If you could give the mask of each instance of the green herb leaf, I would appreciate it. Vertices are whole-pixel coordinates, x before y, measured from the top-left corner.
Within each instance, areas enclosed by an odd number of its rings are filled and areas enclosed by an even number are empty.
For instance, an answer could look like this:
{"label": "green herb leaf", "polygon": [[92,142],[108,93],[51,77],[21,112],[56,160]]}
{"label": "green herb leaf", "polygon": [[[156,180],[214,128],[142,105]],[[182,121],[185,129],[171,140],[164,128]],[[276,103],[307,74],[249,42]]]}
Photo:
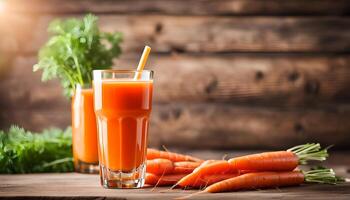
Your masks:
{"label": "green herb leaf", "polygon": [[122,41],[122,36],[120,32],[112,33],[108,33],[100,32],[97,23],[98,18],[94,15],[88,14],[82,20],[74,19],[69,19],[64,21],[56,20],[50,23],[48,30],[52,35],[48,42],[39,50],[39,62],[33,66],[33,71],[42,70],[42,81],[47,81],[58,77],[64,90],[64,95],[68,97],[71,96],[74,91],[76,84],[91,84],[92,80],[92,70],[97,69],[109,69],[113,64],[113,59],[117,57],[121,54],[121,49],[120,44]]}
{"label": "green herb leaf", "polygon": [[0,131],[0,173],[24,173],[47,172],[69,172],[74,170],[73,166],[71,134],[71,128],[69,127],[64,131],[54,128],[45,130],[41,133],[32,133],[16,126],[12,126],[7,133],[3,131]]}

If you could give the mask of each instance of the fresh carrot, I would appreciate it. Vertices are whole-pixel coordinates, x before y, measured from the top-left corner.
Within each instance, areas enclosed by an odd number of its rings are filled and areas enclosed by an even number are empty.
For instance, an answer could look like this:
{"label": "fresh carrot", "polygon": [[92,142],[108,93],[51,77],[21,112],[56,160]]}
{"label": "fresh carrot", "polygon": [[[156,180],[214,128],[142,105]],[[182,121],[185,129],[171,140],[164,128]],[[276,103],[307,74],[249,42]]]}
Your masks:
{"label": "fresh carrot", "polygon": [[232,168],[228,162],[229,161],[223,160],[217,160],[215,161],[205,162],[197,168],[190,174],[189,174],[181,179],[177,184],[178,185],[182,187],[194,186],[198,184],[197,183],[204,175],[221,174],[233,173],[237,173],[237,170]]}
{"label": "fresh carrot", "polygon": [[299,163],[299,159],[298,159],[297,155],[292,152],[284,151],[277,151],[275,152],[267,152],[263,153],[255,154],[233,158],[228,161],[232,166],[231,167],[236,169],[243,170],[269,171],[291,171],[297,167]]}
{"label": "fresh carrot", "polygon": [[203,188],[211,185],[218,182],[231,178],[238,176],[240,175],[237,173],[230,173],[228,174],[219,174],[205,175],[201,177],[199,177],[197,181],[195,181],[193,185],[190,185],[190,187],[197,188]]}
{"label": "fresh carrot", "polygon": [[255,154],[233,158],[228,161],[232,166],[231,167],[238,170],[268,171],[291,171],[296,168],[300,164],[306,164],[310,160],[316,160],[321,161],[325,160],[328,156],[327,149],[321,149],[321,145],[317,143],[318,144],[307,144],[294,147],[286,151],[267,152],[263,153]]}
{"label": "fresh carrot", "polygon": [[236,173],[242,171],[291,171],[296,168],[300,164],[306,164],[310,160],[317,160],[322,161],[326,159],[328,155],[327,148],[322,150],[319,144],[307,144],[303,145],[297,146],[285,151],[269,152],[239,157],[231,159],[228,161],[223,160],[219,161],[214,161],[210,163],[206,163],[197,168],[190,174],[181,179],[177,184],[183,187],[194,185],[197,180],[204,175],[219,174],[232,173]]}
{"label": "fresh carrot", "polygon": [[187,174],[191,173],[194,169],[201,165],[201,163],[199,162],[193,162],[184,161],[180,162],[175,162],[174,165],[173,173],[176,174]]}
{"label": "fresh carrot", "polygon": [[178,186],[184,187],[192,185],[194,185],[194,183],[197,179],[197,177],[195,173],[202,168],[202,167],[214,162],[218,161],[216,160],[207,160],[203,162],[197,167],[197,168],[193,170],[193,172],[187,175],[177,182],[173,187]]}
{"label": "fresh carrot", "polygon": [[[252,173],[253,171],[244,170],[240,171],[236,171],[235,169],[231,170],[226,170],[219,172],[217,171],[211,174],[206,174],[209,172],[205,172],[205,170],[201,171],[200,167],[199,169],[197,168],[195,173],[190,174],[186,176],[176,184],[184,188],[189,187],[198,188],[202,188],[210,185],[214,183],[244,174],[248,173]],[[213,162],[208,162],[206,165],[213,163],[216,163],[211,166],[218,164],[222,164],[222,162],[212,161]],[[203,164],[202,168],[206,168],[204,166]],[[212,167],[208,168],[211,169]]]}
{"label": "fresh carrot", "polygon": [[156,185],[158,181],[160,176],[150,173],[146,173],[145,180],[145,184],[154,185]]}
{"label": "fresh carrot", "polygon": [[177,174],[163,175],[161,176],[150,173],[146,173],[146,176],[145,183],[150,185],[159,186],[168,186],[173,185],[183,177],[187,174]]}
{"label": "fresh carrot", "polygon": [[156,150],[157,149],[148,148],[147,151],[147,159],[150,160],[160,158],[168,159],[174,162],[187,161],[198,162],[202,162],[202,160],[198,158],[187,155],[180,154],[171,152]]}
{"label": "fresh carrot", "polygon": [[238,171],[237,169],[232,168],[229,162],[225,160],[217,160],[212,162],[205,164],[207,165],[201,165],[201,167],[197,169],[196,170],[195,174],[196,172],[198,175],[219,174],[230,173],[234,173]]}
{"label": "fresh carrot", "polygon": [[217,161],[220,161],[218,160],[207,160],[203,162],[202,162],[198,168],[197,166],[196,170],[195,168],[193,172],[197,172],[199,170],[204,166],[209,165],[207,164],[213,163]]}
{"label": "fresh carrot", "polygon": [[312,170],[308,172],[297,171],[283,172],[260,172],[250,173],[239,176],[222,181],[214,184],[206,188],[206,189],[203,191],[213,193],[230,191],[247,190],[255,189],[272,188],[277,187],[288,186],[299,185],[303,183],[320,183],[333,184],[337,183],[337,179],[332,169],[323,169],[319,170]]}
{"label": "fresh carrot", "polygon": [[304,182],[304,178],[303,174],[299,172],[294,171],[292,172],[262,172],[250,173],[236,177],[225,180],[214,184],[206,188],[204,191],[213,193],[217,192],[234,191],[248,189],[258,189],[271,187],[275,187],[291,185],[298,185]]}
{"label": "fresh carrot", "polygon": [[146,166],[146,170],[148,173],[152,173],[157,175],[161,175],[168,174],[172,173],[174,168],[173,163],[173,162],[167,159],[166,159],[158,158],[160,159],[148,160],[147,159]]}

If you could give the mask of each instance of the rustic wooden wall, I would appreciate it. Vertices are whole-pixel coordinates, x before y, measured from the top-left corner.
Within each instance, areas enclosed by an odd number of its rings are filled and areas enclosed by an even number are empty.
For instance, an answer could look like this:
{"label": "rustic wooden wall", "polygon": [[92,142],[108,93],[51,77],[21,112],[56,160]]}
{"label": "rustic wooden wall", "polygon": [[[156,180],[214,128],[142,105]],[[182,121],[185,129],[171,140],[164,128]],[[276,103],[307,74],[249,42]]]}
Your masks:
{"label": "rustic wooden wall", "polygon": [[150,142],[153,146],[165,145],[187,148],[281,148],[305,142],[321,142],[325,144],[336,144],[338,148],[349,148],[350,138],[350,0],[152,0],[99,0],[29,0],[25,1],[11,0],[6,2],[5,8],[0,14],[0,127],[5,128],[14,123],[19,124],[29,129],[38,130],[51,126],[65,127],[70,124],[70,114],[69,101],[62,97],[60,87],[57,81],[40,83],[40,73],[32,73],[32,66],[36,61],[37,50],[44,44],[48,37],[46,30],[48,23],[55,18],[79,17],[88,12],[92,12],[100,16],[100,27],[106,31],[120,31],[124,33],[123,56],[115,62],[118,67],[135,68],[144,44],[151,45],[153,51],[149,65],[156,73],[154,108],[152,119]]}

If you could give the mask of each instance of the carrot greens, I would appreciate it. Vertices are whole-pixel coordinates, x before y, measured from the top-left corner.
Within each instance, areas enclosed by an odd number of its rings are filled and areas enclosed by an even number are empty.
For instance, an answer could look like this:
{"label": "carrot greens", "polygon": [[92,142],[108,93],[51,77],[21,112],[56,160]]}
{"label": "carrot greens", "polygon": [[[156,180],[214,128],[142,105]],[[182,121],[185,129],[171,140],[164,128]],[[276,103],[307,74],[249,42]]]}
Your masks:
{"label": "carrot greens", "polygon": [[88,14],[82,20],[74,19],[69,19],[64,21],[56,20],[50,23],[48,30],[52,35],[48,42],[39,50],[39,62],[33,67],[33,71],[42,70],[42,81],[50,80],[55,78],[59,78],[64,91],[65,96],[69,97],[75,89],[75,84],[91,84],[92,78],[92,70],[97,69],[106,69],[111,68],[114,58],[118,57],[121,53],[120,43],[122,42],[122,36],[120,32],[110,33],[100,32],[97,23],[98,18],[94,15]]}
{"label": "carrot greens", "polygon": [[299,158],[299,164],[303,164],[303,165],[307,164],[307,162],[311,160],[320,161],[324,161],[328,157],[328,153],[327,150],[331,147],[328,147],[324,149],[322,149],[319,143],[307,143],[309,144],[300,145],[293,147],[287,150],[287,151],[292,152]]}
{"label": "carrot greens", "polygon": [[24,130],[24,129],[13,125],[8,131],[0,131],[0,173],[25,173],[48,172],[64,172],[73,171],[72,152],[71,144],[72,146],[71,137],[71,129],[67,128],[65,131],[55,128],[45,130],[41,133],[36,133]]}

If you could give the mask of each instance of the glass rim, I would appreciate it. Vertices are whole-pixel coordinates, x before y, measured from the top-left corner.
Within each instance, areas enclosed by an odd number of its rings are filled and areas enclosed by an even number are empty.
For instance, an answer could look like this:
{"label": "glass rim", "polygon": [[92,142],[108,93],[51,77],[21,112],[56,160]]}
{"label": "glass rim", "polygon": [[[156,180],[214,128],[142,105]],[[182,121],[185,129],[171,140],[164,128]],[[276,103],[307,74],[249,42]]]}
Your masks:
{"label": "glass rim", "polygon": [[100,70],[93,70],[93,74],[94,72],[107,73],[154,73],[154,71],[152,70],[136,70],[120,69],[104,69]]}

